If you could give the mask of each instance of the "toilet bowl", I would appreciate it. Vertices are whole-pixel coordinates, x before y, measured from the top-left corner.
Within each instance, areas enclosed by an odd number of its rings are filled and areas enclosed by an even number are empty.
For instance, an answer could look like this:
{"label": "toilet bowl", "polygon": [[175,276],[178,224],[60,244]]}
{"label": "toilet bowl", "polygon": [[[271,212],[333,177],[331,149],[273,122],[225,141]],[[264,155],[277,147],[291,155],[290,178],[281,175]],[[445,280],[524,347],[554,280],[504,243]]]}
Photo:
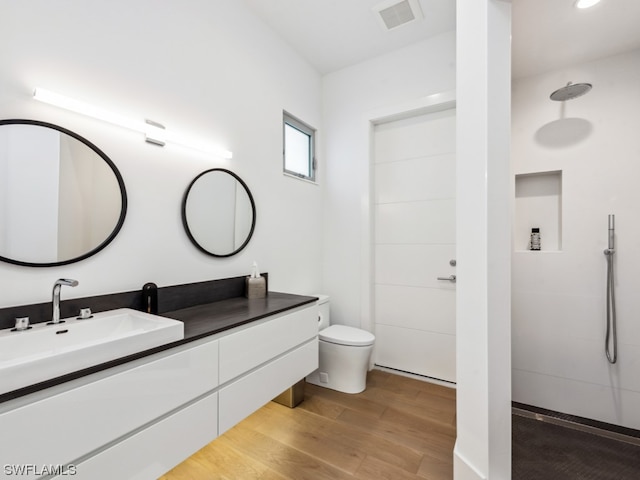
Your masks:
{"label": "toilet bowl", "polygon": [[364,330],[344,325],[330,325],[329,310],[329,297],[324,295],[315,295],[319,298],[317,302],[319,315],[319,368],[305,378],[308,383],[328,388],[345,393],[360,393],[366,389],[366,377],[375,339],[373,334]]}

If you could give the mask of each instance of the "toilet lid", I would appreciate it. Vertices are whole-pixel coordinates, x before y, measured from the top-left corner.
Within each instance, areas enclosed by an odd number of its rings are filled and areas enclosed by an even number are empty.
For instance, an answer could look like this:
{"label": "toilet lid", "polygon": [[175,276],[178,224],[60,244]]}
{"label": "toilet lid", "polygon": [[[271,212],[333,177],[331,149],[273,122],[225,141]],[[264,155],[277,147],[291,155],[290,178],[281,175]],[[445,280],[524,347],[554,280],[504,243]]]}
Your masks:
{"label": "toilet lid", "polygon": [[341,325],[333,325],[319,332],[319,339],[331,343],[350,346],[368,346],[374,344],[375,338],[373,334],[364,330],[352,327]]}

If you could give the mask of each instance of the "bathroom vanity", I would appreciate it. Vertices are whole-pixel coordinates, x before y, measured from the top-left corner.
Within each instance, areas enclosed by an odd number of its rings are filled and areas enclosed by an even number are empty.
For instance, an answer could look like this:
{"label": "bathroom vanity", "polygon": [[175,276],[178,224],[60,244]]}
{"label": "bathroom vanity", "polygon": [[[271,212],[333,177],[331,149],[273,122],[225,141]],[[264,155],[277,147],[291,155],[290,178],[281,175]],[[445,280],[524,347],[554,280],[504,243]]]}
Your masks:
{"label": "bathroom vanity", "polygon": [[[314,297],[269,292],[266,298],[244,298],[246,276],[160,287],[150,282],[135,291],[60,300],[61,286],[78,286],[78,280],[61,278],[54,283],[51,302],[0,308],[0,478],[52,479],[72,476],[81,479],[155,479],[318,368],[317,310]],[[7,152],[0,167],[14,172],[2,186],[6,198],[28,198],[29,202],[13,202],[1,220],[0,228],[7,238],[0,242],[0,261],[20,267],[61,267],[85,260],[106,248],[120,232],[126,217],[128,201],[124,180],[114,162],[96,144],[63,127],[35,119],[0,119],[0,148]],[[251,240],[256,223],[256,205],[247,183],[228,169],[214,168],[197,175],[183,194],[182,220],[187,237],[201,253],[220,259],[238,254]]]}
{"label": "bathroom vanity", "polygon": [[43,384],[16,394],[0,396],[0,460],[3,466],[0,478],[9,478],[20,474],[21,478],[65,478],[71,475],[80,479],[154,479],[166,472],[314,370],[318,366],[317,313],[314,297],[271,292],[266,298],[250,300],[238,295],[166,311],[159,314],[184,322],[184,339]]}

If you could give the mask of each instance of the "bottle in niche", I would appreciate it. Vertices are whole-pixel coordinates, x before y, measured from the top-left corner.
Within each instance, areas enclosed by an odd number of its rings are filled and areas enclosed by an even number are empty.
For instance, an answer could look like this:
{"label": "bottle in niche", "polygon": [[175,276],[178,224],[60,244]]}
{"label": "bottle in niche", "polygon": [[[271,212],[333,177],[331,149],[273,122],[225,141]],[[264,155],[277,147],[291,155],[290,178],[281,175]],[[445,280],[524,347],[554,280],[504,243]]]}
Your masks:
{"label": "bottle in niche", "polygon": [[538,251],[541,250],[540,228],[532,228],[531,232],[530,241],[530,250]]}

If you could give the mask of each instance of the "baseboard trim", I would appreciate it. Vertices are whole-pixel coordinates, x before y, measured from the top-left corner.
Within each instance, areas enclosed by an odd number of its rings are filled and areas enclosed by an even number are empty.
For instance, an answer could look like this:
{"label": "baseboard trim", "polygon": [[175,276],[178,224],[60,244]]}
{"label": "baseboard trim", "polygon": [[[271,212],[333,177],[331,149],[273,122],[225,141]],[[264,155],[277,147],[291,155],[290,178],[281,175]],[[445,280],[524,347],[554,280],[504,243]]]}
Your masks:
{"label": "baseboard trim", "polygon": [[374,364],[374,369],[407,377],[430,383],[455,389],[456,387],[456,383],[418,374],[376,364]]}
{"label": "baseboard trim", "polygon": [[455,480],[487,480],[487,477],[477,468],[459,451],[458,442],[455,443],[454,450],[454,476]]}

